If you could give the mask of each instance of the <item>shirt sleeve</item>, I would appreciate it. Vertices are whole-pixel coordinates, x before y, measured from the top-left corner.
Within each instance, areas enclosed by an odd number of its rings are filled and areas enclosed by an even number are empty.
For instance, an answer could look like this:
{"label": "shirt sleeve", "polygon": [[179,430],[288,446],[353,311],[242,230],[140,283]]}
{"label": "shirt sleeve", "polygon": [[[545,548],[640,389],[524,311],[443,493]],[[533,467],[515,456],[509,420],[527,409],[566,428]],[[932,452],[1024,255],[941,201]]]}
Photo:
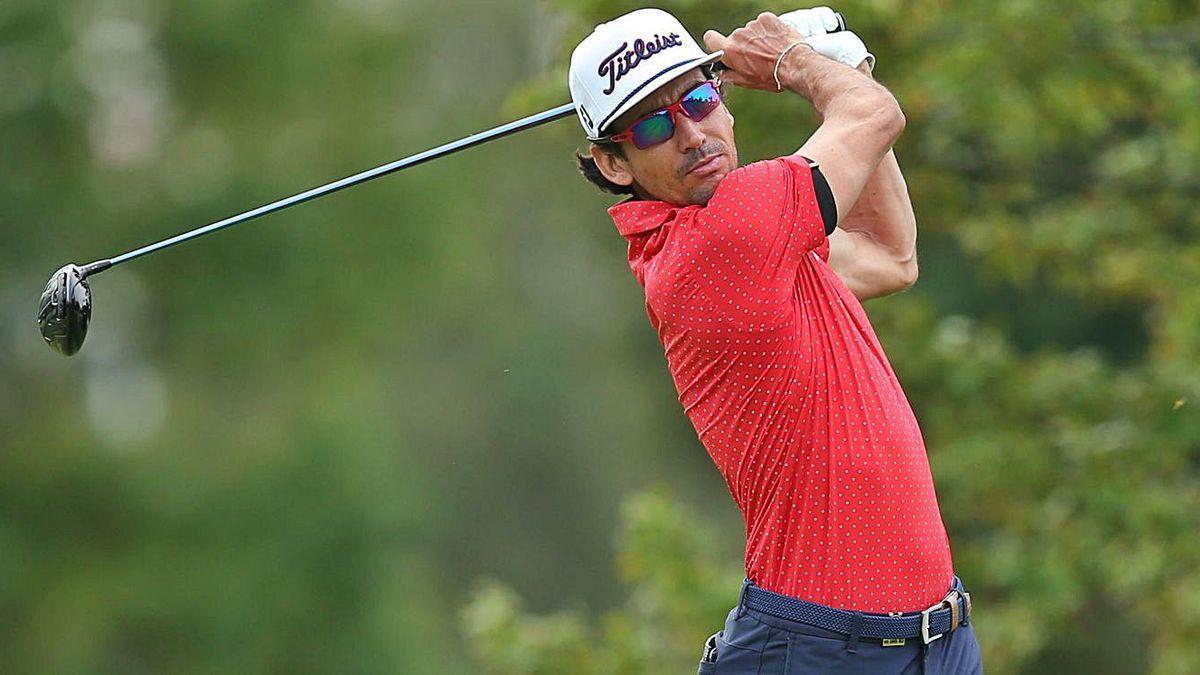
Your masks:
{"label": "shirt sleeve", "polygon": [[751,319],[771,304],[781,302],[790,297],[800,263],[804,257],[826,241],[825,229],[814,188],[812,172],[807,160],[796,155],[749,164],[733,171],[723,179],[708,204],[697,212],[694,225],[697,242],[695,263],[704,277],[711,301],[736,310],[735,314]]}

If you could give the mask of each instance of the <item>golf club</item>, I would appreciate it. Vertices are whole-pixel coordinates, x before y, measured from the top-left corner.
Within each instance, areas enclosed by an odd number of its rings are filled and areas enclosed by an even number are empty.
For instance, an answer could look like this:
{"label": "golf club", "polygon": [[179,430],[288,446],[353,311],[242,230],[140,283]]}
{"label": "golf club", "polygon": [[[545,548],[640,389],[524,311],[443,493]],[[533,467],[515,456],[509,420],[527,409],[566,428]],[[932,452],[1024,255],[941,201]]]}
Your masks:
{"label": "golf club", "polygon": [[277,211],[327,195],[452,153],[572,115],[575,111],[575,104],[568,103],[341,179],[285,198],[108,259],[98,260],[85,265],[67,264],[54,272],[40,298],[38,321],[43,340],[54,350],[66,356],[74,355],[81,347],[85,339],[92,312],[92,300],[87,278],[123,263]]}
{"label": "golf club", "polygon": [[[58,269],[50,278],[40,298],[38,321],[43,340],[54,350],[65,356],[76,354],[85,340],[92,312],[92,302],[88,277],[129,261],[274,212],[299,204],[480,144],[572,115],[576,111],[573,103],[567,103],[556,107],[341,179],[285,198],[108,259],[101,259],[85,265],[68,264]],[[848,28],[841,13],[834,13],[838,26],[828,32],[840,32]],[[786,22],[795,11],[781,16]],[[714,66],[720,70],[724,65],[717,62]]]}

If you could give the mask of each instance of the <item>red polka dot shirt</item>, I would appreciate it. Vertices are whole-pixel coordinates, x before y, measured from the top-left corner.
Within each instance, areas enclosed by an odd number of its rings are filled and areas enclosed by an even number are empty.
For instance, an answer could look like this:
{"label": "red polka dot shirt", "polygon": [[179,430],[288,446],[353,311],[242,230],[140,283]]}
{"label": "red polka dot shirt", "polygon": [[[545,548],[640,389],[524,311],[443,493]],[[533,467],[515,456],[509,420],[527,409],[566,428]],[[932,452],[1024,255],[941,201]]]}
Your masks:
{"label": "red polka dot shirt", "polygon": [[762,588],[834,607],[869,612],[913,611],[926,608],[944,597],[953,579],[951,555],[918,422],[859,301],[828,264],[829,248],[807,160],[794,156],[750,164],[728,173],[707,205],[679,207],[660,201],[627,201],[608,209],[627,244],[629,265],[645,291],[647,316],[660,337],[681,404],[744,516],[746,530],[745,574]]}

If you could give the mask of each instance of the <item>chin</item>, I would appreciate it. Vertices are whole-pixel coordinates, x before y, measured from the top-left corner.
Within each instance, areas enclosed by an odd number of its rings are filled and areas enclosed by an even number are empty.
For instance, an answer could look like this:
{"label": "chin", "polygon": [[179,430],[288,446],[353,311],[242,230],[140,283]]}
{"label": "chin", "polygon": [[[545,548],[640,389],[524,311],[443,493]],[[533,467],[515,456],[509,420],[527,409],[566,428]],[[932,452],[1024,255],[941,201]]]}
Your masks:
{"label": "chin", "polygon": [[688,192],[688,203],[698,205],[706,205],[712,197],[721,181],[728,173],[728,171],[712,176],[699,185]]}

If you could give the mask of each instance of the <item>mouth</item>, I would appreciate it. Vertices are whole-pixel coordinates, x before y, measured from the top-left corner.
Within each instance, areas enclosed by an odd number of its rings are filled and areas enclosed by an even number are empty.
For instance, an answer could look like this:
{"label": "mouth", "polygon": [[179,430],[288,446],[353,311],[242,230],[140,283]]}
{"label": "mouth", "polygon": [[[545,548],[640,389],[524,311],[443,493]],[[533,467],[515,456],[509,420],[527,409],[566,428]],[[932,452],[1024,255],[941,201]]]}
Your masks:
{"label": "mouth", "polygon": [[688,170],[685,175],[694,176],[703,176],[710,175],[717,172],[721,168],[723,155],[720,153],[716,153],[702,160]]}

